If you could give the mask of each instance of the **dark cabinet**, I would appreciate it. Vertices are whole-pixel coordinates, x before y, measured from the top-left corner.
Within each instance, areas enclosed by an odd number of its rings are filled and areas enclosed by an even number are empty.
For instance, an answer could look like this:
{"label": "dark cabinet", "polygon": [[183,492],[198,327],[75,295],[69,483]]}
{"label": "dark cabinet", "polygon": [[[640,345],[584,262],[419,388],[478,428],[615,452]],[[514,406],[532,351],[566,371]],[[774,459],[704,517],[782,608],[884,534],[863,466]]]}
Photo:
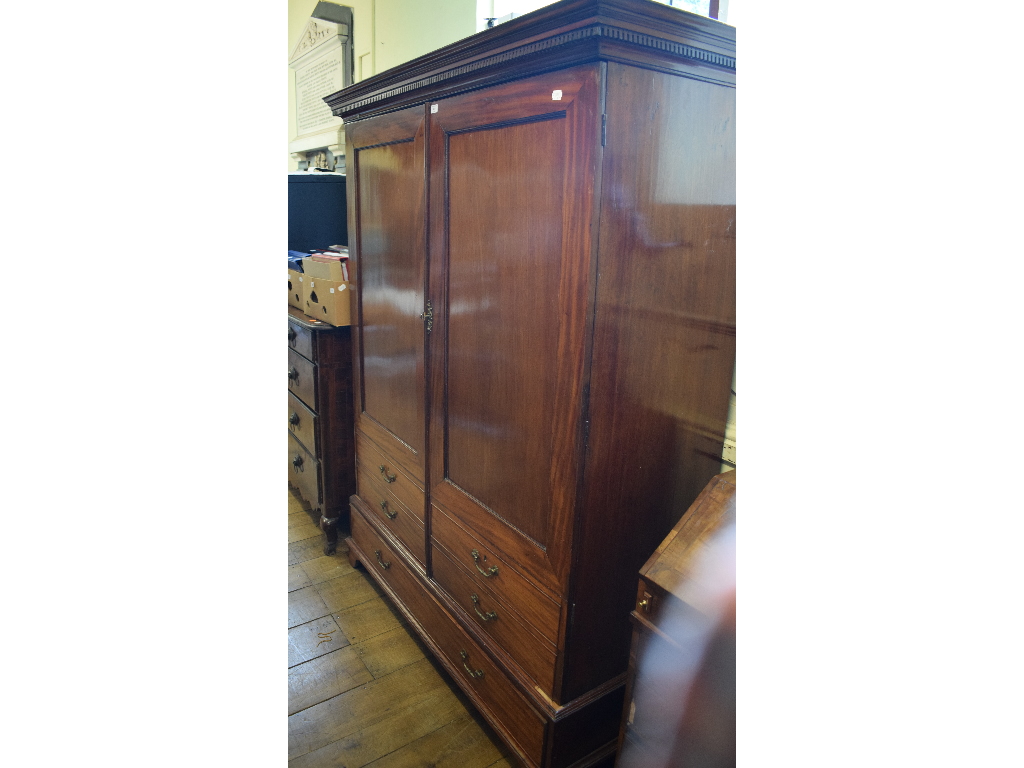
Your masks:
{"label": "dark cabinet", "polygon": [[646,0],[566,0],[474,36],[327,97],[332,110],[346,120],[350,247],[358,281],[358,322],[353,331],[357,490],[352,499],[351,557],[371,571],[458,683],[525,765],[561,767],[611,764],[623,700],[636,572],[720,466],[735,348],[734,29]]}
{"label": "dark cabinet", "polygon": [[319,515],[319,524],[326,534],[325,554],[334,553],[338,535],[338,523],[348,519],[348,498],[355,491],[354,443],[352,406],[352,351],[350,327],[334,327],[307,317],[291,306],[288,311],[288,376],[289,482]]}

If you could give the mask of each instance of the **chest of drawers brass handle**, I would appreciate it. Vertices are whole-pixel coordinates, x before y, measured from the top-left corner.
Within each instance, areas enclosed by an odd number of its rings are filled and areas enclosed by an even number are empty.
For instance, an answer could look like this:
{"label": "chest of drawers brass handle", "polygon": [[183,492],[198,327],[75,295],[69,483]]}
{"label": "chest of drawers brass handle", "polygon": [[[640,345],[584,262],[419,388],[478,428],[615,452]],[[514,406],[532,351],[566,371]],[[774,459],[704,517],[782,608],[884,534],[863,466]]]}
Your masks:
{"label": "chest of drawers brass handle", "polygon": [[387,471],[386,466],[382,464],[379,467],[380,473],[387,483],[394,483],[397,479],[395,474],[389,474]]}
{"label": "chest of drawers brass handle", "polygon": [[381,550],[375,550],[376,559],[379,565],[385,570],[389,568],[391,564],[390,562],[384,562],[382,559]]}
{"label": "chest of drawers brass handle", "polygon": [[303,457],[299,454],[297,454],[292,461],[293,466],[298,470],[303,472],[302,467],[304,461]]}
{"label": "chest of drawers brass handle", "polygon": [[380,503],[381,508],[388,519],[393,519],[397,516],[398,512],[396,511],[389,511],[388,503],[386,500],[382,500]]}
{"label": "chest of drawers brass handle", "polygon": [[293,327],[289,326],[288,331],[288,338],[289,342],[294,341],[297,335],[296,331]]}
{"label": "chest of drawers brass handle", "polygon": [[289,417],[289,423],[293,425],[298,425],[300,421],[300,417],[296,412],[292,412]]}
{"label": "chest of drawers brass handle", "polygon": [[471,600],[474,605],[474,610],[481,619],[486,622],[492,621],[498,619],[496,612],[492,610],[485,614],[480,612],[478,607],[479,601],[478,595],[472,593]]}
{"label": "chest of drawers brass handle", "polygon": [[460,655],[463,661],[463,667],[470,676],[474,678],[482,678],[484,675],[484,671],[479,669],[474,671],[467,665],[468,655],[465,650],[460,650]]}
{"label": "chest of drawers brass handle", "polygon": [[297,381],[299,376],[297,369],[294,366],[289,368],[288,375],[288,379]]}
{"label": "chest of drawers brass handle", "polygon": [[[488,578],[498,574],[498,567],[493,565],[486,570],[482,569],[479,564],[480,558],[479,551],[475,549],[471,551],[471,553],[476,569],[484,576]],[[484,556],[483,560],[486,560],[486,556]]]}

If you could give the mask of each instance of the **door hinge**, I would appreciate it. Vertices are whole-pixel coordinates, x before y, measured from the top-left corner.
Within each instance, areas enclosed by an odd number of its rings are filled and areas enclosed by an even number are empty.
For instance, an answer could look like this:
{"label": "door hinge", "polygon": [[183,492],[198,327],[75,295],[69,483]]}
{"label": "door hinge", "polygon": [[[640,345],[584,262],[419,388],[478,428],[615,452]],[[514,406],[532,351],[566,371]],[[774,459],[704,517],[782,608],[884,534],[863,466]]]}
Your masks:
{"label": "door hinge", "polygon": [[426,310],[418,316],[426,322],[426,329],[429,334],[432,330],[432,323],[433,317],[431,300],[426,301]]}

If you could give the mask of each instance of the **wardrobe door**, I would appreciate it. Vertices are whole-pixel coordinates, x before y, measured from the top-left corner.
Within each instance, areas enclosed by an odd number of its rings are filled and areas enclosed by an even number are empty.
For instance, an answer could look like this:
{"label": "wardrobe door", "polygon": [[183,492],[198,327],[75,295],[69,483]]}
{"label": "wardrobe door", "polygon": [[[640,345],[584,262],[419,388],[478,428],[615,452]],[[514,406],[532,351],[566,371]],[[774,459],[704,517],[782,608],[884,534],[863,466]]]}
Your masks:
{"label": "wardrobe door", "polygon": [[424,482],[425,416],[424,320],[420,317],[425,308],[424,140],[423,107],[406,110],[346,125],[350,198],[350,234],[358,289],[359,321],[353,338],[358,371],[355,384],[356,421],[357,429],[369,437],[422,486]]}
{"label": "wardrobe door", "polygon": [[582,430],[583,377],[591,264],[594,176],[600,144],[599,68],[587,66],[546,74],[430,103],[428,114],[431,282],[434,323],[429,339],[432,364],[431,451],[431,503],[457,517],[549,592],[562,595],[569,566]]}

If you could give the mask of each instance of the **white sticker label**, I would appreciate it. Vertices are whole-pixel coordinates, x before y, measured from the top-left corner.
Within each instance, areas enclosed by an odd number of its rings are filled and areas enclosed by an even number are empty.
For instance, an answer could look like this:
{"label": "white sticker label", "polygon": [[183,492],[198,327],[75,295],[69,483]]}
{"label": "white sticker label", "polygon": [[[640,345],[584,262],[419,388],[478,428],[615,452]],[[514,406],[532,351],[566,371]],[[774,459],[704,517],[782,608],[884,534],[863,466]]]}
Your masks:
{"label": "white sticker label", "polygon": [[339,292],[346,290],[346,287],[348,287],[344,284],[342,284],[339,289]]}
{"label": "white sticker label", "polygon": [[330,289],[330,293],[335,293],[335,289],[333,287]]}
{"label": "white sticker label", "polygon": [[303,282],[303,278],[301,275],[299,278],[299,282]]}
{"label": "white sticker label", "polygon": [[433,114],[438,112],[438,105],[436,104],[432,104],[430,108],[431,113]]}
{"label": "white sticker label", "polygon": [[562,90],[553,90],[552,95],[552,100],[557,101],[562,99]]}

